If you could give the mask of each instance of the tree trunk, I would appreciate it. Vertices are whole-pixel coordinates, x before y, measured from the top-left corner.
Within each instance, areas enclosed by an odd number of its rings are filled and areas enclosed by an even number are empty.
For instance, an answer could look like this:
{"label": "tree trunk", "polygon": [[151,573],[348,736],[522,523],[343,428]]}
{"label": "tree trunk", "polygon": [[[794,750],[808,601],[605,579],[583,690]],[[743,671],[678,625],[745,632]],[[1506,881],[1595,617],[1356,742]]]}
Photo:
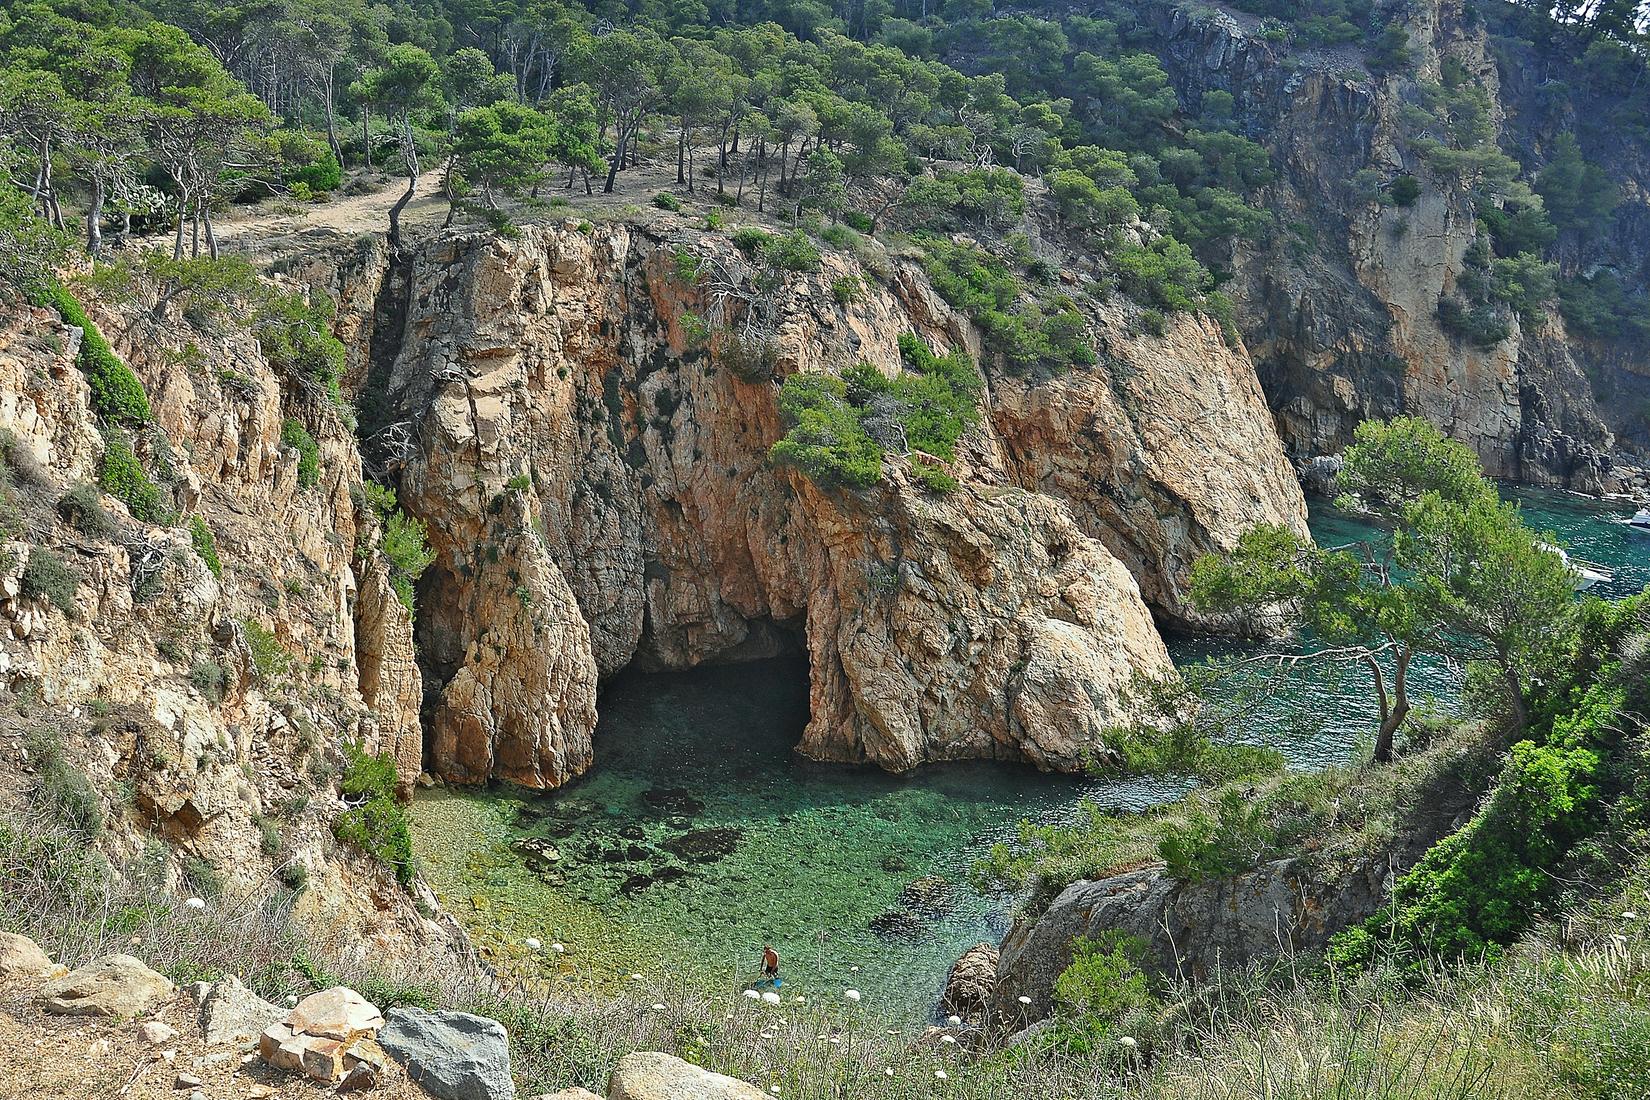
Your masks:
{"label": "tree trunk", "polygon": [[172,259],[176,261],[181,260],[183,245],[183,229],[188,200],[187,192],[183,192],[180,196],[177,216]]}
{"label": "tree trunk", "polygon": [[686,129],[684,125],[679,131],[677,167],[677,175],[676,182],[678,186],[683,185],[686,181],[685,171],[686,157]]}
{"label": "tree trunk", "polygon": [[202,204],[202,220],[209,257],[214,261],[219,260],[219,249],[212,223],[209,206]]}
{"label": "tree trunk", "polygon": [[1511,731],[1515,737],[1522,733],[1528,723],[1528,713],[1521,686],[1516,673],[1509,660],[1503,657],[1500,662],[1515,728]]}
{"label": "tree trunk", "polygon": [[401,139],[403,156],[408,174],[406,190],[389,211],[389,242],[392,252],[398,254],[401,246],[400,219],[402,212],[414,196],[420,175],[420,169],[415,142],[412,132],[410,117],[403,117],[401,121],[402,131]]}
{"label": "tree trunk", "polygon": [[1413,655],[1407,647],[1398,651],[1394,673],[1392,697],[1389,702],[1378,660],[1373,657],[1369,659],[1378,692],[1381,718],[1374,747],[1373,758],[1378,763],[1390,763],[1393,757],[1395,736],[1407,716],[1409,705],[1407,694],[1407,671]]}
{"label": "tree trunk", "polygon": [[371,156],[370,133],[370,106],[362,104],[362,132],[364,163],[365,168],[370,170],[373,166]]}
{"label": "tree trunk", "polygon": [[323,97],[328,143],[341,168],[344,163],[344,159],[339,138],[337,134],[334,101],[335,63],[328,66],[323,91]]}
{"label": "tree trunk", "polygon": [[105,199],[105,182],[93,172],[90,179],[91,194],[86,215],[86,246],[88,254],[94,258],[99,257],[102,249],[101,217]]}
{"label": "tree trunk", "polygon": [[618,140],[614,158],[610,163],[603,191],[606,195],[614,192],[617,174],[625,159],[627,144],[630,137],[631,127],[621,123],[618,130]]}

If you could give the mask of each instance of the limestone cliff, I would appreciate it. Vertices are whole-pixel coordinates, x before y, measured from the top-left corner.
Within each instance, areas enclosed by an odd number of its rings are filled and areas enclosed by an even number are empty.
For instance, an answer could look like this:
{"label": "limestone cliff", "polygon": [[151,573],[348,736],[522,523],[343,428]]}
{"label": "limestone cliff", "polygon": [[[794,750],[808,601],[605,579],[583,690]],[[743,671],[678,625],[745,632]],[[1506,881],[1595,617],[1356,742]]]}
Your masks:
{"label": "limestone cliff", "polygon": [[[191,864],[212,867],[228,883],[260,888],[276,874],[307,885],[296,903],[314,928],[397,955],[458,950],[463,938],[454,926],[425,918],[381,867],[335,843],[330,830],[342,804],[334,781],[348,740],[394,755],[408,786],[419,771],[420,674],[413,659],[410,615],[392,593],[375,546],[377,519],[358,502],[359,462],[351,432],[324,396],[275,370],[241,326],[195,323],[149,287],[92,315],[144,384],[153,414],[148,424],[121,434],[98,425],[86,376],[75,364],[83,331],[62,324],[56,312],[11,302],[0,306],[0,428],[5,450],[0,589],[0,681],[18,710],[8,724],[25,746],[0,794],[14,796],[31,784],[45,757],[29,748],[39,736],[90,777],[105,806],[104,844],[123,861],[162,839],[169,877]],[[147,520],[96,487],[116,439],[124,439],[157,480]],[[300,482],[300,454],[281,440],[288,417],[310,424],[318,442],[319,478],[312,487]],[[210,533],[218,566],[215,570],[185,520]]]}
{"label": "limestone cliff", "polygon": [[[381,377],[384,422],[371,429],[409,509],[427,521],[439,559],[420,587],[420,649],[435,697],[427,736],[432,770],[462,782],[498,775],[531,786],[555,785],[589,767],[599,680],[632,663],[672,668],[758,656],[801,643],[809,653],[813,717],[798,749],[820,759],[873,762],[898,771],[936,760],[1003,757],[1066,770],[1104,749],[1104,728],[1128,717],[1122,690],[1134,674],[1163,675],[1171,667],[1146,606],[1183,617],[1182,588],[1191,560],[1263,520],[1304,528],[1304,511],[1247,359],[1201,321],[1179,318],[1162,338],[1132,335],[1118,305],[1086,311],[1102,365],[1042,381],[989,376],[986,416],[959,444],[957,493],[923,491],[897,458],[872,490],[823,490],[767,458],[782,433],[778,383],[798,371],[836,371],[860,359],[897,372],[900,334],[913,331],[935,346],[979,348],[978,334],[935,295],[917,266],[881,258],[881,279],[848,253],[828,253],[819,273],[765,277],[723,236],[640,215],[623,224],[528,226],[514,239],[446,234],[418,249],[398,273],[406,295],[365,338],[399,353]],[[866,291],[844,304],[830,288],[851,274]],[[728,338],[758,313],[767,323],[759,339]],[[339,287],[339,274],[315,273],[318,286]]]}
{"label": "limestone cliff", "polygon": [[[1448,332],[1439,321],[1439,306],[1463,278],[1469,246],[1481,235],[1466,189],[1457,178],[1440,175],[1419,155],[1405,113],[1420,83],[1440,81],[1446,55],[1453,70],[1486,90],[1502,145],[1512,145],[1509,101],[1483,16],[1461,0],[1429,0],[1392,9],[1408,32],[1413,66],[1388,76],[1371,77],[1356,49],[1292,49],[1264,36],[1258,18],[1218,7],[1155,3],[1142,7],[1153,47],[1163,58],[1183,102],[1196,103],[1207,90],[1232,92],[1242,128],[1270,149],[1278,175],[1258,198],[1276,217],[1277,229],[1259,241],[1237,245],[1223,261],[1236,275],[1228,289],[1239,304],[1243,330],[1286,445],[1297,460],[1342,449],[1359,420],[1405,413],[1425,416],[1475,449],[1491,475],[1592,491],[1624,488],[1631,474],[1612,462],[1615,434],[1630,413],[1609,395],[1647,372],[1642,353],[1603,348],[1570,338],[1555,310],[1538,324],[1512,322],[1509,336],[1483,348]],[[1413,206],[1384,203],[1359,180],[1391,180],[1402,173],[1422,185]],[[1532,101],[1538,93],[1514,81]]]}

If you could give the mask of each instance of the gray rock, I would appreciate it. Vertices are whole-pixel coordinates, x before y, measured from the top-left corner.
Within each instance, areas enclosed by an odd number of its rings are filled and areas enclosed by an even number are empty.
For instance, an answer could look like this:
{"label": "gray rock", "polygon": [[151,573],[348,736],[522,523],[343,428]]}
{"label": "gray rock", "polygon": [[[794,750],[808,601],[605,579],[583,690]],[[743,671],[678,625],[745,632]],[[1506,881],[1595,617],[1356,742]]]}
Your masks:
{"label": "gray rock", "polygon": [[767,1095],[759,1089],[741,1080],[708,1071],[665,1053],[643,1052],[629,1055],[620,1060],[610,1078],[607,1100],[762,1100]]}
{"label": "gray rock", "polygon": [[230,975],[212,985],[200,1000],[199,1018],[203,1040],[208,1045],[233,1044],[239,1047],[250,1047],[265,1030],[288,1015],[286,1010],[262,999],[245,986],[237,977]]}
{"label": "gray rock", "polygon": [[508,1037],[505,1027],[497,1021],[457,1011],[428,1011],[412,1008],[394,1008],[379,1033],[377,1042],[391,1055],[407,1067],[408,1077],[440,1100],[514,1100],[515,1088],[510,1076]]}
{"label": "gray rock", "polygon": [[1335,932],[1373,913],[1382,901],[1390,874],[1388,859],[1382,856],[1327,881],[1315,866],[1298,859],[1275,860],[1240,874],[1187,884],[1172,878],[1159,864],[1093,881],[1078,881],[1062,892],[1039,918],[1018,923],[1003,941],[992,1004],[993,1019],[1004,1030],[1020,1029],[1052,1012],[1052,985],[1073,959],[1073,940],[1117,930],[1144,943],[1146,968],[1163,975],[1205,976],[1222,968],[1230,969],[1289,950],[1321,949]]}
{"label": "gray rock", "polygon": [[144,1014],[174,994],[175,988],[169,980],[145,966],[141,961],[129,955],[115,954],[102,957],[87,965],[45,984],[39,998],[43,1008],[50,1013],[72,1015],[100,1015],[122,1017],[134,1017]]}

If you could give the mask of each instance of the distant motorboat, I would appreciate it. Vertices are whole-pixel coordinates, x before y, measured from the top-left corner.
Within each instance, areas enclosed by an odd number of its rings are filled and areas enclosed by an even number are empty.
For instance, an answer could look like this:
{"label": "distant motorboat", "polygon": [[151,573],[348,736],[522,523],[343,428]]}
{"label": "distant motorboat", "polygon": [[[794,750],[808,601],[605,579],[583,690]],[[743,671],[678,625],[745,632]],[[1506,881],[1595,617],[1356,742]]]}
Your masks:
{"label": "distant motorboat", "polygon": [[1632,517],[1625,521],[1630,528],[1650,534],[1650,508],[1639,508]]}
{"label": "distant motorboat", "polygon": [[1561,548],[1544,541],[1538,541],[1537,545],[1541,548],[1555,554],[1565,566],[1571,577],[1573,586],[1576,591],[1585,591],[1600,583],[1613,581],[1615,577],[1614,571],[1605,565],[1572,556]]}

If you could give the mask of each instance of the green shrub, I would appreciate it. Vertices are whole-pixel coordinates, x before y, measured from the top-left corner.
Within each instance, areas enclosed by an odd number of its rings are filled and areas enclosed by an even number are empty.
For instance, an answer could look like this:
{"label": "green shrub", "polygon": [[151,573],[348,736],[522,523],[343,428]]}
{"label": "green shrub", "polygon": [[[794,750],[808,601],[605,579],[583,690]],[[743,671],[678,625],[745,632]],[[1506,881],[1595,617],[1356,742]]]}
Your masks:
{"label": "green shrub", "polygon": [[849,275],[840,277],[834,280],[831,287],[833,297],[839,305],[847,306],[864,298],[864,288],[862,280],[857,276]]}
{"label": "green shrub", "polygon": [[281,129],[274,137],[283,178],[288,183],[296,198],[300,186],[310,193],[336,190],[342,182],[342,169],[325,140],[321,136],[294,129]]}
{"label": "green shrub", "polygon": [[[762,257],[774,269],[803,273],[817,272],[821,267],[822,258],[818,249],[802,230],[793,230],[781,236],[769,237],[763,244]],[[739,244],[736,234],[735,245]]]}
{"label": "green shrub", "polygon": [[[382,551],[390,563],[389,578],[392,588],[409,612],[415,612],[414,586],[419,578],[435,560],[436,552],[429,546],[427,525],[422,521],[407,515],[399,508],[394,490],[368,481],[365,485],[367,498],[379,515],[383,524]],[[528,474],[521,474],[511,480],[506,488],[524,492],[531,484]]]}
{"label": "green shrub", "polygon": [[242,620],[243,631],[251,657],[254,671],[261,682],[268,683],[287,674],[291,670],[293,658],[291,653],[282,645],[274,632],[254,619],[248,618]]}
{"label": "green shrub", "polygon": [[[956,442],[977,417],[980,383],[974,364],[960,348],[940,358],[912,333],[900,336],[900,350],[908,371],[889,379],[867,363],[857,364],[838,378],[821,374],[797,374],[787,379],[780,391],[780,407],[788,432],[769,452],[775,462],[795,466],[822,487],[866,488],[880,480],[884,448],[867,428],[872,420],[894,416],[910,450],[946,463],[954,459]],[[942,467],[913,454],[913,474],[931,491],[944,492],[957,488],[957,483]]]}
{"label": "green shrub", "polygon": [[81,483],[71,488],[58,502],[57,509],[59,514],[72,528],[89,537],[107,540],[116,532],[116,524],[101,503],[102,494],[96,486],[86,483]]}
{"label": "green shrub", "polygon": [[76,615],[74,600],[79,584],[78,577],[53,553],[45,548],[33,547],[30,552],[21,577],[21,594],[25,599],[35,601],[44,600],[72,619]]}
{"label": "green shrub", "polygon": [[1100,1039],[1109,1035],[1118,1020],[1148,1003],[1150,999],[1140,961],[1143,943],[1118,931],[1109,931],[1094,938],[1080,936],[1073,943],[1073,960],[1056,978],[1052,989],[1062,1020],[1079,1024],[1083,1030]]}
{"label": "green shrub", "polygon": [[282,443],[295,449],[299,453],[298,482],[300,488],[312,488],[320,482],[320,454],[317,442],[301,422],[293,417],[283,420],[281,439]]}
{"label": "green shrub", "polygon": [[655,207],[668,211],[677,212],[682,211],[682,202],[677,196],[669,192],[659,192],[654,195],[652,202]]}
{"label": "green shrub", "polygon": [[332,334],[331,325],[336,311],[331,299],[322,294],[309,295],[296,291],[286,294],[268,292],[253,316],[253,328],[263,352],[273,365],[311,380],[321,387],[335,404],[342,405],[341,380],[346,358],[345,346]]}
{"label": "green shrub", "polygon": [[213,533],[202,517],[197,514],[190,517],[189,528],[192,547],[214,576],[222,578],[222,566],[217,550]]}
{"label": "green shrub", "polygon": [[773,235],[763,229],[746,226],[737,230],[731,235],[730,240],[738,249],[749,257],[754,257],[761,252]]}
{"label": "green shrub", "polygon": [[72,293],[60,283],[55,282],[44,292],[65,323],[83,329],[77,363],[88,379],[93,411],[109,423],[142,424],[148,422],[152,414],[146,393],[136,376],[115,354]]}
{"label": "green shrub", "polygon": [[1145,247],[1124,242],[1114,250],[1110,257],[1124,291],[1141,304],[1169,311],[1192,312],[1202,306],[1203,294],[1212,284],[1210,276],[1185,244],[1170,237],[1161,237]]}
{"label": "green shrub", "polygon": [[125,433],[117,429],[108,431],[104,435],[105,447],[100,470],[100,483],[105,490],[125,504],[133,516],[140,521],[161,524],[171,523],[173,516],[160,488],[149,478]]}
{"label": "green shrub", "polygon": [[342,813],[334,823],[334,834],[339,840],[361,849],[391,867],[402,885],[410,884],[416,873],[406,812],[395,796],[397,777],[393,759],[388,754],[368,755],[357,742],[344,745],[346,764],[340,783],[341,793],[350,801],[360,800],[361,804]]}
{"label": "green shrub", "polygon": [[1388,194],[1395,205],[1406,208],[1413,206],[1419,197],[1421,191],[1421,187],[1418,179],[1412,175],[1404,174],[1395,178],[1388,187]]}
{"label": "green shrub", "polygon": [[1159,843],[1159,855],[1165,862],[1170,875],[1182,881],[1193,882],[1225,876],[1257,866],[1273,848],[1277,837],[1268,820],[1265,804],[1250,798],[1245,791],[1233,788],[1225,791],[1214,801],[1212,813],[1201,804],[1187,815],[1185,824],[1168,824]]}
{"label": "green shrub", "polygon": [[42,729],[33,732],[26,740],[26,748],[36,774],[36,796],[46,809],[57,821],[77,834],[90,839],[101,832],[105,822],[105,812],[102,798],[85,774],[67,760],[62,744],[55,733]]}
{"label": "green shrub", "polygon": [[215,661],[203,660],[192,665],[189,676],[190,682],[204,697],[213,702],[222,701],[228,681],[226,670]]}

